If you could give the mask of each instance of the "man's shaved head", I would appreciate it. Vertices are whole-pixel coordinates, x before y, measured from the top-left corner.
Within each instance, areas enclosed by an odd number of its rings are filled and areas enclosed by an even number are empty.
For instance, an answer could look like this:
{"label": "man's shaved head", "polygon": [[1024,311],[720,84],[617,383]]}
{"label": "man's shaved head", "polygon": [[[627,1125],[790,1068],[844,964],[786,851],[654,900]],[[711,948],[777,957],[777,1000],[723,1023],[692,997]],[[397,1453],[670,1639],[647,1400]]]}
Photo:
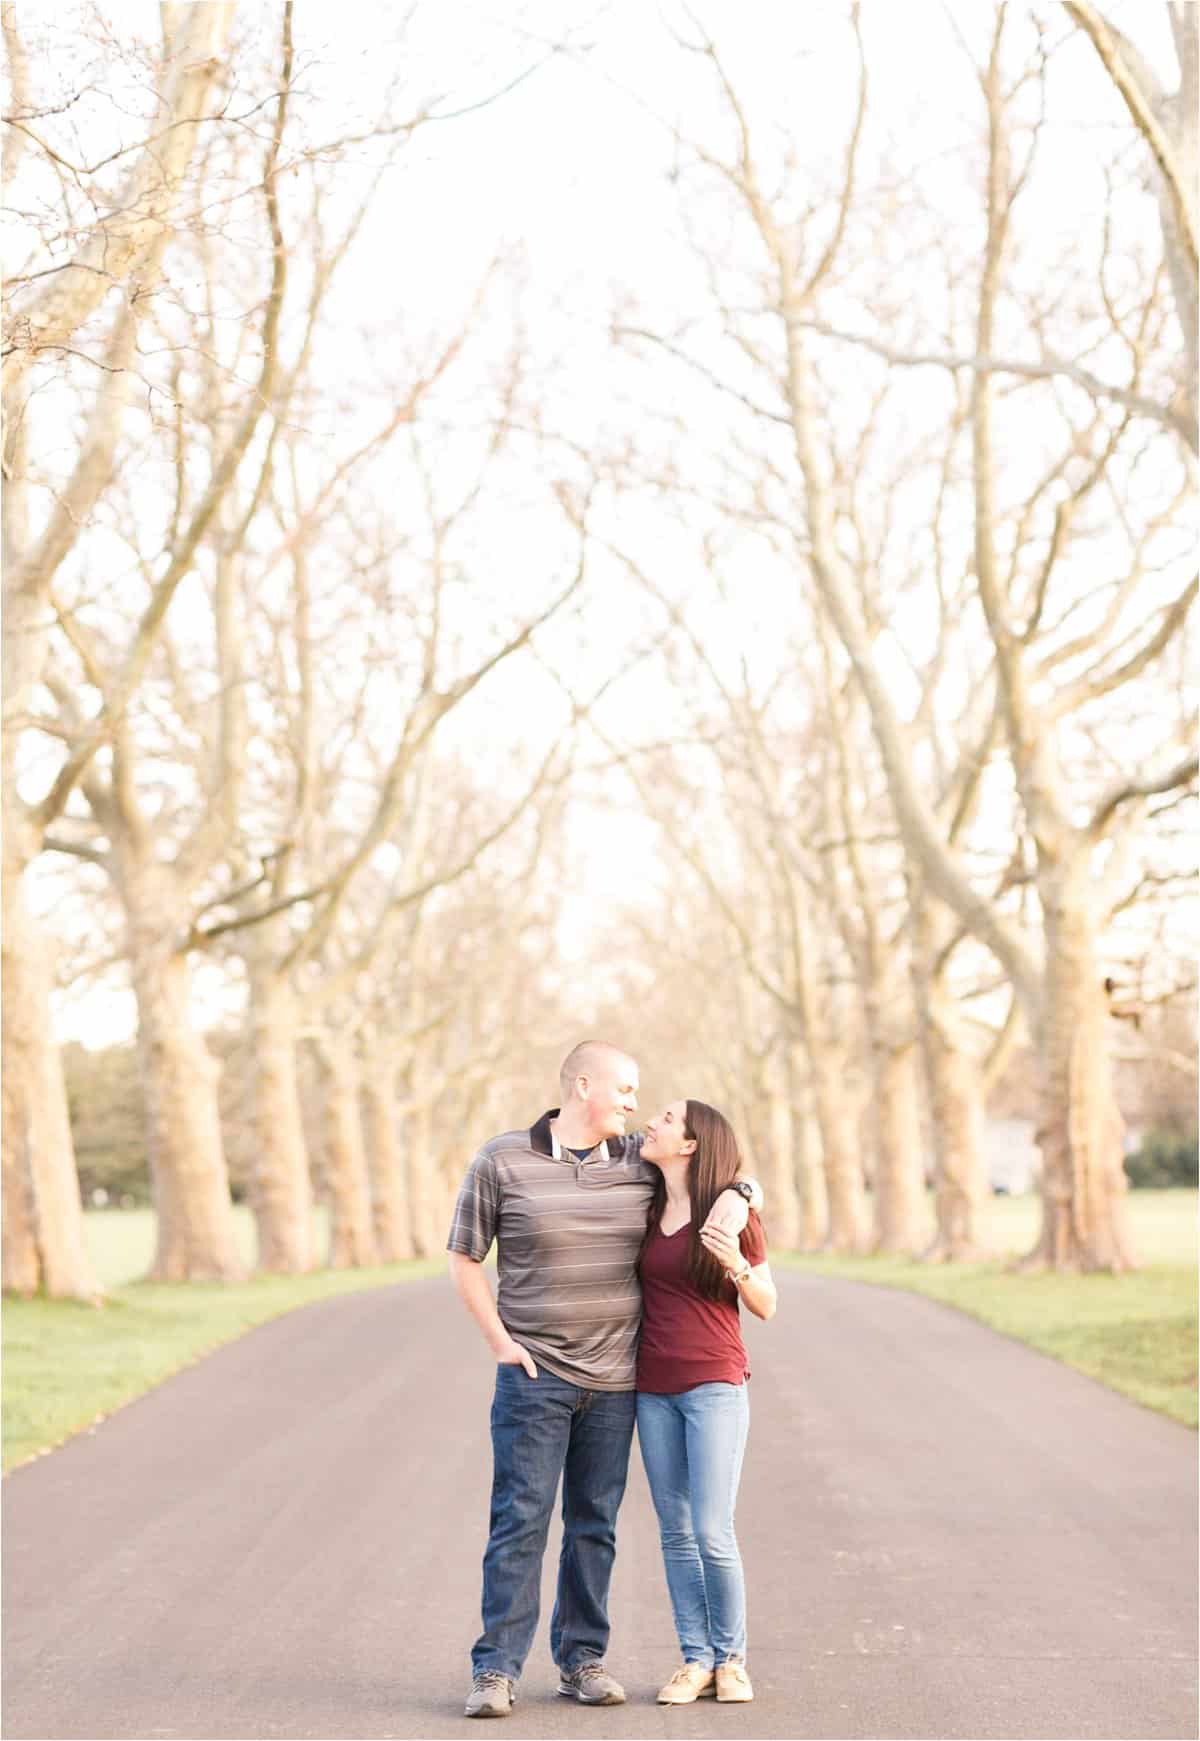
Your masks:
{"label": "man's shaved head", "polygon": [[605,1041],[587,1040],[576,1045],[563,1061],[560,1070],[560,1087],[564,1107],[570,1099],[575,1082],[579,1076],[593,1077],[599,1069],[612,1068],[622,1061],[633,1064],[632,1058],[624,1049]]}

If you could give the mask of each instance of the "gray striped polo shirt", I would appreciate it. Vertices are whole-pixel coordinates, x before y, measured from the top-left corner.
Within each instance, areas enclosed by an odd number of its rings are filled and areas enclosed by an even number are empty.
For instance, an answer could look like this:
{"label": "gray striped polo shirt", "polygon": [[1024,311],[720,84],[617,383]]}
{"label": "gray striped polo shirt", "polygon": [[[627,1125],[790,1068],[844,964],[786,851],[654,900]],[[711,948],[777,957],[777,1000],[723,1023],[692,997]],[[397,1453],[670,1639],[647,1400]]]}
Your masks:
{"label": "gray striped polo shirt", "polygon": [[470,1165],[456,1203],[447,1249],[482,1262],[495,1239],[499,1273],[498,1312],[508,1333],[532,1354],[537,1365],[588,1390],[623,1391],[635,1388],[637,1341],[641,1318],[641,1291],[635,1268],[657,1170],[640,1159],[641,1133],[600,1144],[584,1161],[560,1148],[549,1127],[558,1109],[552,1109],[530,1129],[505,1133],[486,1142]]}

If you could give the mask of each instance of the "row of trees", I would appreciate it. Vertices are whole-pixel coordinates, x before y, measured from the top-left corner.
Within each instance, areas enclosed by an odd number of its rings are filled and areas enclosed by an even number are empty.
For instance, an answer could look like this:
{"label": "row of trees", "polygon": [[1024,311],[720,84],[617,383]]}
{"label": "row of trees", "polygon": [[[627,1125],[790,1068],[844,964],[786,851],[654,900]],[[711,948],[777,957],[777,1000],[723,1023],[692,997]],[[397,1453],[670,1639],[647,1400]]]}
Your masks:
{"label": "row of trees", "polygon": [[[1064,48],[1039,19],[997,6],[987,38],[964,44],[978,110],[980,221],[959,232],[916,182],[903,240],[920,236],[926,306],[897,310],[896,214],[867,142],[868,64],[856,8],[848,16],[858,55],[858,96],[829,186],[797,176],[793,139],[750,103],[717,43],[696,26],[678,42],[722,102],[724,145],[679,138],[679,188],[702,276],[692,317],[669,328],[629,322],[618,333],[632,351],[701,384],[710,402],[689,429],[721,432],[719,449],[698,436],[646,467],[643,482],[697,528],[695,561],[732,609],[747,608],[739,576],[751,562],[805,576],[803,626],[767,681],[720,655],[730,642],[627,545],[619,554],[661,603],[687,649],[697,728],[709,747],[661,767],[640,787],[669,851],[710,894],[718,960],[732,948],[742,1032],[758,1032],[758,1097],[786,1119],[784,1078],[799,1048],[829,1209],[802,1223],[820,1190],[790,1196],[786,1166],[770,1176],[786,1229],[844,1250],[912,1250],[922,1242],[922,1081],[931,1112],[939,1257],[973,1251],[984,1178],[980,1133],[985,1095],[1022,1034],[1038,1057],[1044,1224],[1030,1263],[1123,1269],[1134,1260],[1124,1212],[1123,1123],[1114,1085],[1112,956],[1117,918],[1136,906],[1149,954],[1155,901],[1191,878],[1177,805],[1194,790],[1197,762],[1184,668],[1185,626],[1198,586],[1179,513],[1192,494],[1195,449],[1196,10],[1168,7],[1180,81],[1167,90],[1133,45],[1087,5],[1065,8],[1113,80],[1155,161],[1160,226],[1120,258],[1106,212],[1079,293],[1066,297],[1040,214],[1024,218]],[[876,1155],[874,1216],[865,1213],[861,1141],[846,1077],[863,1055]],[[982,1042],[966,1001],[991,991],[1009,1003]],[[874,360],[855,373],[846,353]]]}
{"label": "row of trees", "polygon": [[[487,281],[431,330],[407,334],[365,378],[341,380],[339,283],[387,171],[437,113],[430,105],[341,141],[318,136],[303,108],[290,2],[272,43],[233,34],[232,6],[167,8],[145,136],[60,177],[63,155],[42,138],[16,18],[5,12],[16,141],[32,150],[26,201],[48,213],[11,288],[6,355],[5,1020],[5,1276],[12,1289],[92,1292],[50,998],[52,953],[27,896],[29,867],[51,852],[82,866],[88,929],[104,914],[136,999],[140,1070],[158,1226],[156,1278],[228,1278],[238,1272],[214,1058],[202,1031],[196,969],[207,960],[243,988],[253,1049],[253,1201],[264,1268],[302,1271],[314,1263],[310,1184],[299,1089],[301,1037],[318,1040],[332,1153],[333,1263],[391,1260],[429,1246],[428,1208],[417,1190],[409,1229],[389,1135],[400,1079],[418,1131],[437,1089],[424,1067],[433,1031],[496,1023],[520,960],[525,928],[501,917],[528,880],[544,809],[570,754],[570,710],[560,710],[535,768],[513,766],[511,732],[471,766],[446,741],[446,723],[582,588],[582,542],[533,462],[514,453],[526,362],[518,332],[479,321]],[[430,897],[470,875],[487,846],[533,818],[511,861],[462,895],[461,929],[448,936]],[[506,596],[489,592],[489,541],[530,532],[537,552]],[[342,198],[338,175],[364,138],[383,153],[356,203]],[[453,981],[455,957],[499,937],[487,987]],[[377,1107],[368,1151],[357,1108],[360,1084]],[[463,1092],[482,1093],[480,1072],[462,1072]],[[439,951],[436,1000],[424,962]],[[8,185],[24,187],[15,146]]]}
{"label": "row of trees", "polygon": [[[1017,1044],[1038,1058],[1045,1217],[1035,1263],[1117,1268],[1130,1264],[1108,981],[1116,939],[1158,975],[1137,1003],[1176,1011],[1169,927],[1184,870],[1173,832],[1196,777],[1182,667],[1194,578],[1178,578],[1195,443],[1195,245],[1195,12],[1169,7],[1180,77],[1166,89],[1134,46],[1084,4],[1052,43],[1035,16],[1000,5],[974,55],[977,206],[954,225],[916,172],[901,209],[869,97],[870,57],[855,7],[843,23],[858,62],[842,148],[813,159],[696,25],[675,46],[720,116],[699,138],[675,127],[674,187],[692,264],[663,320],[650,287],[633,286],[613,327],[609,368],[640,415],[586,428],[524,319],[520,273],[499,261],[452,303],[373,331],[356,308],[364,245],[381,200],[421,177],[413,142],[455,109],[411,87],[335,134],[309,82],[289,0],[263,25],[209,0],[169,9],[153,64],[122,69],[146,103],[141,127],[84,86],[72,141],[9,5],[3,9],[10,87],[5,179],[24,220],[26,257],[10,276],[5,351],[4,1285],[93,1295],[51,998],[57,936],[70,972],[124,973],[133,996],[162,1280],[236,1276],[229,1161],[246,1174],[263,1269],[392,1261],[440,1247],[446,1196],[472,1140],[532,1100],[580,1023],[579,997],[636,1050],[707,1067],[751,1137],[781,1243],[967,1255],[978,1245],[983,1106]],[[1070,288],[1029,192],[1064,56],[1095,54],[1137,131],[1162,218],[1118,253],[1107,221],[1073,236]],[[618,794],[657,832],[632,834],[656,893],[566,969],[563,894],[592,858],[625,850],[595,817]],[[314,1250],[310,1149],[320,1142],[331,1229],[328,1254]],[[586,658],[620,597],[637,647]],[[630,703],[630,680],[671,697],[669,725]],[[640,933],[651,977],[605,977]],[[928,302],[901,303],[906,250],[918,256]],[[229,1027],[225,1125],[211,1023]],[[931,1142],[937,1239],[922,1225]],[[1164,1057],[1151,1015],[1134,1048]]]}

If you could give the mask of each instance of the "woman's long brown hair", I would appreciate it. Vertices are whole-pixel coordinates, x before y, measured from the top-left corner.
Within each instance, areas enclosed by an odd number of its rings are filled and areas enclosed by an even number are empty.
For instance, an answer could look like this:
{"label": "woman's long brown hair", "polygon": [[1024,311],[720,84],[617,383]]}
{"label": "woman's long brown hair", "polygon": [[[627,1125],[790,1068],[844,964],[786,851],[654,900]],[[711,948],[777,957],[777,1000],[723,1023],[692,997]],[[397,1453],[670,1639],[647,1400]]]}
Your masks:
{"label": "woman's long brown hair", "polygon": [[[733,1182],[741,1170],[742,1161],[735,1133],[726,1118],[710,1105],[689,1099],[686,1103],[685,1137],[696,1142],[688,1173],[690,1216],[687,1279],[704,1297],[712,1300],[727,1299],[737,1292],[727,1278],[725,1269],[700,1241],[699,1230],[707,1218],[718,1195]],[[659,1170],[647,1215],[647,1228],[639,1254],[639,1265],[653,1231],[659,1226],[667,1199],[665,1176]],[[757,1225],[758,1217],[752,1209],[749,1219]]]}

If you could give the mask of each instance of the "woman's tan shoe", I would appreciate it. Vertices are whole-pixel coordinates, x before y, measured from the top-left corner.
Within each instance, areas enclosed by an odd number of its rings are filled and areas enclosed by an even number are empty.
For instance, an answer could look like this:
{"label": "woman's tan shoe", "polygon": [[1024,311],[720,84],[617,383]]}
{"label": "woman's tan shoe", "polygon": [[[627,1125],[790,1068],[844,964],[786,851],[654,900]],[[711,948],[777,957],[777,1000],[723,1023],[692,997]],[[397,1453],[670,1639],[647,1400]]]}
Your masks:
{"label": "woman's tan shoe", "polygon": [[657,1702],[661,1704],[686,1704],[701,1698],[712,1698],[716,1691],[714,1671],[697,1663],[684,1663],[671,1677],[658,1693]]}
{"label": "woman's tan shoe", "polygon": [[717,1665],[715,1672],[717,1702],[750,1702],[754,1697],[752,1685],[743,1662],[736,1658]]}

